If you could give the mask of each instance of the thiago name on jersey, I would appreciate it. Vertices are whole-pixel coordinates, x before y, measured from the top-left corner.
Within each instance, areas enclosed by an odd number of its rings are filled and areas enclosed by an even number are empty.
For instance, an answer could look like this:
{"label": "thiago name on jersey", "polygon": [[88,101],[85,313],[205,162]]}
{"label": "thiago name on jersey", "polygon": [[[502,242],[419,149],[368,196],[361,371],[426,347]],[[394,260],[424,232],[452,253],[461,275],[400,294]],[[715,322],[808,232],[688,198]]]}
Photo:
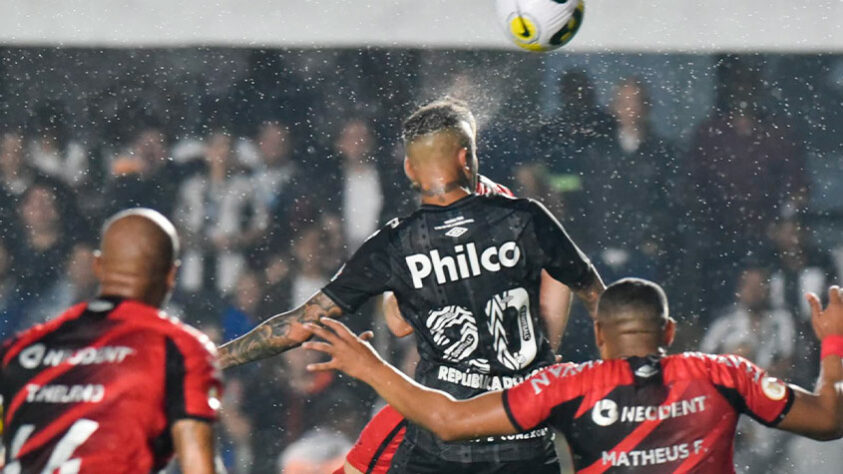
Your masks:
{"label": "thiago name on jersey", "polygon": [[414,288],[421,289],[425,278],[434,275],[437,283],[442,284],[479,276],[482,271],[498,272],[503,268],[512,268],[517,264],[521,256],[520,250],[515,241],[508,241],[499,246],[491,246],[481,251],[477,250],[475,243],[462,244],[454,246],[454,256],[441,256],[439,250],[431,250],[428,254],[420,253],[404,257],[412,278]]}

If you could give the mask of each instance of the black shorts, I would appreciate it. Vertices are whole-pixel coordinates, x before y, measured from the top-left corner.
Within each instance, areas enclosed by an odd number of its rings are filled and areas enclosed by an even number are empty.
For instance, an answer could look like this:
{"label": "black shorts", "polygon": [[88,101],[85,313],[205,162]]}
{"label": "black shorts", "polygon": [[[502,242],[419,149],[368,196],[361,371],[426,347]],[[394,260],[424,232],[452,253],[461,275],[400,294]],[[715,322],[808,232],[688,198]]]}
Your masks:
{"label": "black shorts", "polygon": [[534,459],[526,460],[502,462],[489,461],[477,462],[464,462],[447,461],[440,458],[419,448],[411,442],[405,439],[394,455],[389,474],[541,474],[560,474],[560,468],[559,461],[555,451],[551,448],[545,451],[544,455]]}

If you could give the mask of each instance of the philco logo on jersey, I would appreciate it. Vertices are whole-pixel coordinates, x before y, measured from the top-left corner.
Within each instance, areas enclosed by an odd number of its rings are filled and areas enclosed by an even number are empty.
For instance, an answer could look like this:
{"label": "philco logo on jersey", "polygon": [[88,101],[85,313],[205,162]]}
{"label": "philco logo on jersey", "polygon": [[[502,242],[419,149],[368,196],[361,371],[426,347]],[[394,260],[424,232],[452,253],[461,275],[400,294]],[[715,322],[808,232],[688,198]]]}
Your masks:
{"label": "philco logo on jersey", "polygon": [[491,272],[498,272],[503,268],[512,268],[517,264],[521,257],[520,249],[514,241],[504,242],[500,247],[492,246],[478,253],[474,243],[454,246],[455,255],[442,257],[438,250],[431,250],[429,255],[421,253],[405,257],[412,279],[414,288],[419,289],[423,287],[423,280],[433,273],[438,284],[442,284],[479,276],[483,270]]}

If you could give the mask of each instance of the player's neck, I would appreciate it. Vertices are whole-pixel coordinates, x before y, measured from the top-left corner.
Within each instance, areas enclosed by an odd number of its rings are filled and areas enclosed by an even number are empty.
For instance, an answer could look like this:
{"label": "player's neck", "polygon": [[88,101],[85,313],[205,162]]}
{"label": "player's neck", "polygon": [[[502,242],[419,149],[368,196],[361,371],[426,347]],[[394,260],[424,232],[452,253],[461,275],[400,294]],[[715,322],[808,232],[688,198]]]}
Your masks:
{"label": "player's neck", "polygon": [[100,285],[100,289],[98,293],[98,297],[119,297],[124,299],[136,301],[154,307],[160,307],[163,300],[159,292],[144,285],[129,285],[104,282]]}
{"label": "player's neck", "polygon": [[441,206],[447,206],[472,194],[471,190],[467,188],[465,184],[459,181],[453,181],[445,183],[438,183],[422,185],[419,190],[422,204]]}
{"label": "player's neck", "polygon": [[617,359],[624,359],[634,357],[644,358],[653,355],[664,355],[665,353],[664,349],[657,347],[652,347],[648,345],[643,345],[643,346],[624,348],[616,352],[612,358]]}

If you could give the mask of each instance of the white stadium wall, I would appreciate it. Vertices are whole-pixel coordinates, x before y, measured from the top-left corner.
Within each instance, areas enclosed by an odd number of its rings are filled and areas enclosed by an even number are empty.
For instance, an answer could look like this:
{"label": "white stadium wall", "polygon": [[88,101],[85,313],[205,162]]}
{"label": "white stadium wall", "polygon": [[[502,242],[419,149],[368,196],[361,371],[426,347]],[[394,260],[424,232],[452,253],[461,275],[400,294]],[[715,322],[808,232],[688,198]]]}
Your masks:
{"label": "white stadium wall", "polygon": [[[382,47],[511,48],[499,29],[492,0],[88,0],[58,2],[53,0],[3,0],[0,4],[0,45],[34,45],[154,47],[198,45],[265,47],[345,47],[369,45]],[[578,36],[567,49],[574,52],[613,51],[748,51],[843,52],[843,1],[839,0],[625,0],[586,0],[586,19]]]}

